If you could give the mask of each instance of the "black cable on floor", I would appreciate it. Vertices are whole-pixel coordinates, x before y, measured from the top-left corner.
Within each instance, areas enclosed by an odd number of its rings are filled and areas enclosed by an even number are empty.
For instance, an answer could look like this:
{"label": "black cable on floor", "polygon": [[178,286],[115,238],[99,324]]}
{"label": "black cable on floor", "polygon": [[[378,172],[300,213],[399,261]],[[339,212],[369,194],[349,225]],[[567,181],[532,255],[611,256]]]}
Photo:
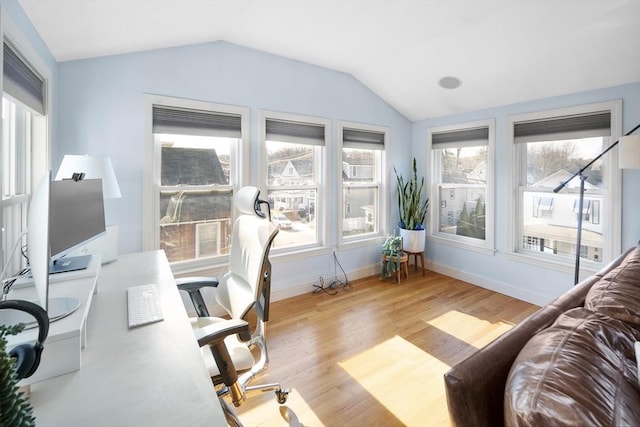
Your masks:
{"label": "black cable on floor", "polygon": [[[340,263],[337,258],[336,252],[334,250],[333,254],[334,260],[334,278],[331,283],[327,286],[324,285],[324,281],[323,276],[319,278],[320,285],[313,285],[314,288],[313,293],[318,293],[322,292],[326,293],[330,295],[336,295],[339,289],[343,289],[348,290],[352,289],[352,286],[348,279],[347,275],[345,271]],[[344,280],[339,279],[337,275],[337,268],[339,267],[344,277]]]}

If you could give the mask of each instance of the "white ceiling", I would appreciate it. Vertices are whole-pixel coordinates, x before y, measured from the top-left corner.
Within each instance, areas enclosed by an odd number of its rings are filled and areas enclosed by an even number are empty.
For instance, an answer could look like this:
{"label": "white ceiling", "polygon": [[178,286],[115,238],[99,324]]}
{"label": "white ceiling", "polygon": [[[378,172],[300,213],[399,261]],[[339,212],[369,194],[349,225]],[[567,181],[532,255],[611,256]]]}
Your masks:
{"label": "white ceiling", "polygon": [[[57,60],[63,61],[211,41],[222,40],[351,74],[411,120],[417,120],[640,81],[640,0],[412,0],[41,0],[18,0]],[[447,75],[461,78],[462,86],[453,90],[439,88],[438,81]]]}

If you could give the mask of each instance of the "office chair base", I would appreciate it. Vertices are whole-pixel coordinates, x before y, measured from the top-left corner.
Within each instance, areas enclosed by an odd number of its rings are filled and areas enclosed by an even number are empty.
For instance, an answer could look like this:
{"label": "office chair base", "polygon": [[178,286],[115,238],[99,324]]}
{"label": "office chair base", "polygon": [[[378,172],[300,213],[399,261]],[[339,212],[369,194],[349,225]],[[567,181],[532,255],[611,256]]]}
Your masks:
{"label": "office chair base", "polygon": [[290,390],[288,389],[282,389],[280,388],[275,391],[277,398],[278,404],[282,404],[286,403]]}

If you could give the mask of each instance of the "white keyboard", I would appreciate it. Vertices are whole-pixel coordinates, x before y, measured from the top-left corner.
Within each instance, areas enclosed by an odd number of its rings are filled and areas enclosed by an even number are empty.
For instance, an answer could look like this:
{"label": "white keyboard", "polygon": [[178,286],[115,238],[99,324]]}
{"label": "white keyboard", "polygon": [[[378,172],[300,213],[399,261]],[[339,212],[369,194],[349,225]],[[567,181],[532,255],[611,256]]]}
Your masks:
{"label": "white keyboard", "polygon": [[164,320],[159,293],[155,284],[149,284],[129,287],[127,291],[128,309],[128,327],[132,328]]}

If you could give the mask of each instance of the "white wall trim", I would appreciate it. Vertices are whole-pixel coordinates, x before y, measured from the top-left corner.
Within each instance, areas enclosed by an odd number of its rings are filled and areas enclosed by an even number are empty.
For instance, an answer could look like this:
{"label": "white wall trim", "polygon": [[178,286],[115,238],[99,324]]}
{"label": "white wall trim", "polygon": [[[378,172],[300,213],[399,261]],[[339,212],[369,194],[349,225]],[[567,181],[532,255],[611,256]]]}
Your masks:
{"label": "white wall trim", "polygon": [[[309,294],[309,297],[313,297],[312,293],[314,288],[313,285],[318,285],[319,281],[314,281],[281,288],[275,288],[272,281],[271,300],[273,302],[282,300],[304,294]],[[356,280],[380,274],[380,264],[374,264],[359,268],[350,272],[346,273],[350,282]]]}
{"label": "white wall trim", "polygon": [[545,305],[557,297],[527,291],[517,287],[480,276],[472,274],[441,264],[435,263],[428,260],[425,267],[428,269],[444,275],[450,277],[496,292],[536,305],[541,306]]}
{"label": "white wall trim", "polygon": [[[338,202],[337,210],[338,232],[337,238],[339,246],[344,246],[363,241],[369,242],[374,239],[390,234],[388,222],[390,204],[388,200],[391,185],[386,172],[387,165],[388,149],[390,142],[390,127],[339,120],[337,128],[337,145],[336,149],[337,155],[336,167]],[[378,208],[376,214],[376,219],[378,231],[375,233],[370,233],[363,236],[348,237],[348,238],[343,237],[343,220],[342,216],[344,205],[342,158],[344,128],[357,129],[365,131],[380,132],[384,134],[384,150],[381,150],[380,169],[377,173],[376,182],[379,188],[378,193]]]}
{"label": "white wall trim", "polygon": [[[159,196],[156,191],[160,184],[159,175],[160,152],[156,148],[155,140],[153,134],[153,120],[152,111],[153,105],[161,105],[236,114],[241,115],[241,129],[240,148],[232,154],[238,157],[237,164],[238,166],[230,178],[230,187],[237,189],[248,183],[250,167],[249,163],[250,127],[250,109],[246,107],[153,94],[143,94],[143,113],[144,139],[143,156],[144,154],[142,201],[142,250],[153,250],[158,249],[160,244],[159,238]],[[186,266],[182,271],[185,271],[191,267]],[[196,259],[194,266],[199,265]]]}
{"label": "white wall trim", "polygon": [[[496,122],[494,118],[429,128],[427,132],[427,165],[430,172],[427,176],[427,187],[430,192],[430,200],[428,236],[436,242],[487,254],[493,254],[495,250],[495,214],[496,210],[495,203],[495,136]],[[433,156],[432,143],[432,133],[466,130],[464,129],[488,128],[487,156],[486,165],[485,206],[486,211],[485,220],[485,240],[475,239],[438,232],[438,217],[440,206],[435,203],[440,198],[435,196],[440,179],[437,175],[441,172],[434,165],[435,160]]]}
{"label": "white wall trim", "polygon": [[[331,155],[331,150],[335,148],[333,144],[331,120],[327,118],[283,112],[260,110],[259,115],[260,119],[259,126],[260,137],[259,176],[259,187],[264,198],[268,200],[267,172],[266,123],[267,119],[291,121],[325,126],[324,139],[321,160],[315,159],[320,175],[315,177],[315,184],[318,191],[315,209],[316,215],[317,241],[310,245],[324,248],[331,247],[329,230],[334,230],[335,228],[331,221],[333,217],[330,212],[328,207],[332,188],[336,185],[330,173]],[[301,249],[299,245],[290,247],[272,248],[272,252],[277,255],[292,254]]]}
{"label": "white wall trim", "polygon": [[[508,189],[506,198],[507,212],[516,212],[507,216],[507,246],[505,250],[505,255],[511,255],[523,262],[534,264],[539,264],[533,261],[540,253],[530,257],[520,256],[519,247],[519,240],[522,215],[518,200],[520,178],[517,170],[526,170],[526,165],[522,164],[517,168],[518,162],[525,162],[523,156],[519,156],[514,139],[513,131],[515,123],[523,121],[582,114],[607,110],[611,112],[611,130],[610,145],[618,140],[622,134],[622,99],[604,102],[540,111],[508,116],[505,128],[506,158],[512,160],[506,162],[508,170],[506,188]],[[621,253],[621,221],[622,217],[621,204],[621,171],[618,166],[618,149],[613,149],[602,158],[603,166],[606,171],[606,188],[602,192],[608,200],[603,217],[607,220],[604,231],[608,239],[603,248],[604,256],[601,264],[604,265]],[[556,263],[563,263],[568,266],[574,265],[574,261],[569,258],[564,259],[557,257]]]}

